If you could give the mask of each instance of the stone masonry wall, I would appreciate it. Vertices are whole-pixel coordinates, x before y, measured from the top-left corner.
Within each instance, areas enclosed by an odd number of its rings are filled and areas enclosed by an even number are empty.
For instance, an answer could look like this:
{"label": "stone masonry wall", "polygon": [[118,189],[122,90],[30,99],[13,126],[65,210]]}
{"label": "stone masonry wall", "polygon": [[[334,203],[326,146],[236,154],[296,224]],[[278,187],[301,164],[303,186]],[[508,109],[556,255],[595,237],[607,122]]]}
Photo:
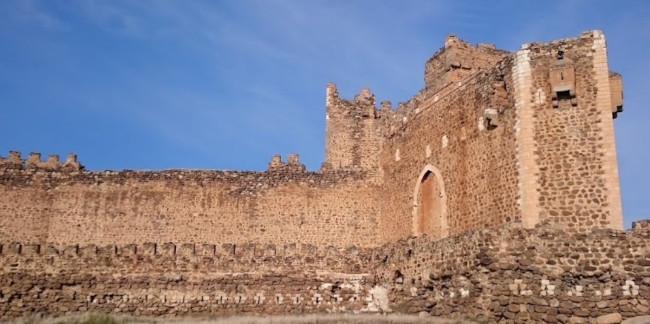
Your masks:
{"label": "stone masonry wall", "polygon": [[527,44],[511,55],[487,45],[474,46],[453,38],[425,65],[425,87],[395,110],[385,101],[377,111],[374,97],[367,88],[351,100],[340,99],[333,84],[327,86],[326,159],[320,172],[306,172],[294,154],[285,163],[276,155],[265,172],[176,170],[156,171],[85,171],[72,154],[63,163],[53,156],[44,161],[34,152],[24,161],[16,151],[0,161],[0,320],[35,314],[62,315],[91,311],[160,316],[342,312],[422,312],[451,317],[472,317],[502,323],[577,323],[602,316],[624,318],[650,314],[650,221],[636,222],[630,232],[623,232],[612,117],[623,109],[621,78],[608,70],[604,36],[595,30],[575,38],[544,44]]}
{"label": "stone masonry wall", "polygon": [[491,323],[578,323],[604,316],[624,318],[650,314],[650,220],[634,223],[632,231],[600,230],[585,234],[572,234],[547,224],[531,229],[522,229],[516,224],[503,228],[482,229],[435,241],[426,236],[406,239],[374,248],[323,248],[301,244],[271,245],[253,244],[134,244],[115,246],[2,243],[0,251],[0,319],[11,319],[23,316],[46,315],[68,315],[87,311],[156,316],[313,313],[318,312],[367,312],[428,313],[438,316],[481,319]]}
{"label": "stone masonry wall", "polygon": [[603,316],[626,318],[650,314],[650,221],[639,221],[630,232],[603,229],[584,234],[570,234],[556,227],[542,225],[532,229],[523,229],[516,225],[505,228],[482,229],[435,242],[426,237],[406,239],[379,249],[373,259],[377,264],[376,277],[389,291],[390,308],[394,311],[413,313],[426,311],[439,316],[477,318],[500,323],[580,323]]}
{"label": "stone masonry wall", "polygon": [[361,249],[318,248],[312,245],[290,244],[280,246],[252,244],[233,245],[155,244],[94,246],[68,246],[9,243],[2,245],[0,256],[0,320],[39,315],[58,316],[89,312],[95,312],[152,316],[214,316],[250,314],[276,314],[357,311],[376,311],[377,307],[370,293],[372,288],[368,271],[369,251]]}
{"label": "stone masonry wall", "polygon": [[282,244],[290,242],[342,246],[368,246],[376,244],[376,234],[379,212],[375,198],[375,188],[363,181],[364,176],[361,172],[331,171],[319,173],[305,172],[294,165],[286,165],[263,172],[205,171],[170,170],[166,171],[107,171],[99,172],[34,169],[0,169],[0,238],[4,241],[18,241],[26,243],[100,244],[188,242],[199,243],[232,242],[249,242]]}
{"label": "stone masonry wall", "polygon": [[445,40],[444,46],[427,61],[425,65],[424,81],[426,89],[434,92],[438,92],[452,83],[459,82],[480,70],[485,70],[490,68],[503,59],[509,52],[500,50],[489,44],[479,44],[475,46],[471,44],[459,39],[454,35],[449,35]]}
{"label": "stone masonry wall", "polygon": [[378,162],[379,151],[381,147],[382,139],[375,108],[375,98],[369,89],[364,89],[351,100],[343,99],[339,97],[335,84],[328,84],[326,94],[326,129],[325,160],[323,164],[323,169],[361,169],[367,171],[371,179],[381,175]]}
{"label": "stone masonry wall", "polygon": [[[544,44],[529,44],[526,48],[530,62],[531,90],[532,103],[528,108],[533,111],[533,148],[527,152],[535,157],[537,180],[536,186],[539,221],[547,220],[562,224],[570,231],[588,232],[592,227],[605,227],[623,229],[613,128],[612,113],[617,107],[612,107],[609,86],[609,77],[603,36],[600,32],[585,32],[580,37]],[[549,70],[562,68],[562,75],[567,77],[570,85],[561,89],[573,88],[566,98],[558,98],[554,91],[559,80],[551,80]]]}
{"label": "stone masonry wall", "polygon": [[[152,172],[126,171],[86,172],[72,155],[62,164],[54,156],[43,162],[36,152],[24,161],[14,153],[0,160],[0,239],[23,241],[71,243],[168,242],[183,241],[201,243],[252,240],[262,243],[286,243],[287,234],[302,243],[370,246],[393,241],[417,232],[414,215],[430,215],[436,219],[423,221],[437,238],[520,220],[525,228],[547,219],[585,233],[593,227],[623,228],[611,113],[620,109],[620,78],[612,77],[607,67],[604,39],[600,32],[587,32],[579,37],[545,44],[530,44],[512,55],[485,45],[475,46],[451,37],[442,49],[427,62],[425,73],[426,87],[395,110],[385,101],[377,111],[374,96],[367,88],[351,100],[340,99],[333,83],[326,87],[326,159],[320,172],[304,172],[295,155],[287,164],[274,160],[268,172],[200,171],[168,171]],[[435,174],[435,202],[421,202],[418,187],[427,169]],[[417,213],[419,205],[432,207],[436,213]],[[448,80],[434,87],[434,79]]]}
{"label": "stone masonry wall", "polygon": [[397,110],[382,113],[386,138],[379,158],[384,174],[382,221],[380,233],[382,242],[389,242],[412,234],[414,207],[419,203],[413,199],[419,194],[415,190],[423,170],[429,165],[440,171],[438,187],[444,186],[446,205],[446,221],[450,235],[465,231],[518,220],[518,183],[515,153],[515,130],[516,116],[513,106],[513,98],[509,90],[512,86],[511,66],[513,59],[505,59],[490,70],[479,71],[471,77],[440,92],[422,91],[407,103],[399,106]]}
{"label": "stone masonry wall", "polygon": [[[379,163],[384,176],[383,206],[381,216],[380,242],[387,242],[415,233],[417,209],[420,204],[417,189],[423,170],[434,170],[439,174],[436,186],[444,189],[437,204],[444,204],[442,216],[437,220],[445,230],[430,234],[438,237],[519,220],[527,229],[544,220],[567,226],[572,231],[586,232],[596,227],[622,229],[622,217],[612,117],[612,113],[621,110],[617,78],[613,81],[607,65],[604,38],[599,31],[589,31],[578,37],[544,44],[528,44],[520,51],[510,54],[483,46],[474,47],[452,37],[446,44],[427,64],[426,72],[427,87],[392,111],[387,101],[377,113],[384,137]],[[441,84],[431,82],[450,78],[454,80]],[[455,73],[465,65],[462,75]],[[609,88],[614,83],[613,95]]]}

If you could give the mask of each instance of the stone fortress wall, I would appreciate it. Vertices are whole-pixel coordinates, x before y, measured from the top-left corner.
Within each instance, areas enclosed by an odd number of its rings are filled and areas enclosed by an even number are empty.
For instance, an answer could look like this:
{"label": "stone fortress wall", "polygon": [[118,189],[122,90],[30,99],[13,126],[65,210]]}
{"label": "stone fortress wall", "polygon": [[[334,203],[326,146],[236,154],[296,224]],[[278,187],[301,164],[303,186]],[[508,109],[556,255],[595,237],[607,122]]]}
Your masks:
{"label": "stone fortress wall", "polygon": [[[391,241],[416,233],[426,233],[435,238],[441,238],[473,229],[519,220],[517,182],[515,127],[516,115],[513,105],[513,96],[502,89],[504,83],[509,83],[511,60],[506,58],[490,70],[480,70],[464,60],[461,67],[457,67],[459,63],[447,62],[448,73],[455,75],[454,70],[460,69],[474,73],[467,80],[449,80],[442,91],[435,91],[439,84],[430,84],[407,104],[399,106],[396,111],[386,111],[387,138],[384,144],[380,158],[385,174],[384,194],[389,200],[383,205],[381,233],[386,241]],[[463,42],[453,39],[447,41],[446,46],[438,55],[456,51],[456,46],[465,46]],[[442,207],[428,213],[427,204]],[[465,47],[453,56],[462,60]],[[431,224],[425,224],[419,219],[429,219]]]}
{"label": "stone fortress wall", "polygon": [[618,323],[621,319],[650,314],[650,220],[636,222],[628,232],[609,229],[595,230],[585,234],[571,234],[545,222],[529,230],[516,226],[483,229],[462,234],[445,240],[433,241],[426,237],[404,239],[384,247],[380,253],[381,264],[376,267],[376,280],[388,288],[391,306],[407,313],[426,311],[438,316],[479,318],[489,322],[522,323],[587,323],[589,319],[620,316],[618,321],[596,323]]}
{"label": "stone fortress wall", "polygon": [[544,44],[529,44],[512,55],[487,45],[474,46],[451,36],[425,66],[425,88],[393,110],[388,101],[375,108],[375,96],[366,88],[352,100],[339,98],[335,84],[326,86],[326,156],[321,170],[307,173],[294,154],[284,163],[275,156],[266,172],[168,170],[164,171],[83,171],[73,155],[62,165],[54,155],[44,163],[36,152],[23,162],[17,152],[0,161],[2,204],[0,208],[1,237],[22,242],[94,243],[105,244],[156,242],[237,242],[285,243],[287,239],[305,244],[375,246],[414,234],[428,234],[436,239],[494,225],[519,222],[528,228],[545,219],[579,233],[598,227],[622,229],[622,223],[612,118],[622,107],[621,77],[608,71],[604,39],[600,32],[587,32],[576,38]]}
{"label": "stone fortress wall", "polygon": [[326,155],[321,170],[309,173],[294,154],[285,162],[275,155],[265,172],[180,170],[150,171],[85,171],[72,154],[63,164],[55,156],[42,163],[37,153],[23,161],[17,151],[0,160],[0,232],[3,289],[0,298],[0,318],[13,318],[33,312],[58,315],[91,310],[148,315],[317,312],[376,311],[421,312],[457,317],[469,314],[492,321],[521,322],[565,322],[571,315],[593,317],[615,313],[628,317],[647,313],[650,280],[647,223],[639,223],[632,232],[623,232],[612,118],[622,111],[622,77],[608,70],[604,37],[600,31],[588,31],[577,37],[544,44],[527,44],[512,54],[482,43],[475,46],[451,36],[425,65],[424,88],[394,109],[384,100],[377,109],[374,95],[367,88],[351,99],[340,98],[334,84],[326,85]]}
{"label": "stone fortress wall", "polygon": [[356,245],[365,246],[376,244],[375,235],[378,211],[374,190],[363,181],[363,174],[344,171],[322,173],[306,172],[295,156],[288,163],[283,163],[276,156],[266,172],[210,171],[171,170],[167,171],[108,171],[96,172],[60,169],[55,171],[16,164],[2,171],[0,236],[8,240],[29,243],[88,244],[160,243],[179,242],[207,243],[222,242],[240,243],[249,241],[280,244],[290,242],[344,246]]}
{"label": "stone fortress wall", "polygon": [[621,319],[650,314],[650,220],[634,223],[631,231],[604,229],[585,234],[568,234],[563,230],[545,223],[531,229],[514,226],[483,229],[436,241],[427,236],[411,237],[374,248],[324,248],[302,244],[269,245],[257,244],[147,244],[70,246],[10,243],[2,244],[0,252],[0,320],[40,314],[59,316],[91,311],[119,314],[158,316],[217,316],[221,315],[356,312],[394,312],[416,314],[423,312],[453,318],[472,318],[494,323],[583,323],[601,318],[597,323],[619,323]]}

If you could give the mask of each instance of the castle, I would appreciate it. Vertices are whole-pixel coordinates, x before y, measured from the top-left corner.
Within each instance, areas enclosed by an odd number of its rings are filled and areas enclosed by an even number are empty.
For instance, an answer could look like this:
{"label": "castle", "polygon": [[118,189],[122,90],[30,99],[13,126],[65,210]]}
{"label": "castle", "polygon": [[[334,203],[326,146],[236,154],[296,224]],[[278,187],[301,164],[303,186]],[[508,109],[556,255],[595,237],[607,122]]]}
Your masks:
{"label": "castle", "polygon": [[[442,48],[425,63],[424,88],[395,108],[386,100],[377,109],[374,95],[366,88],[350,100],[340,98],[334,83],[326,86],[325,161],[317,172],[307,172],[296,155],[273,157],[265,172],[184,170],[146,171],[85,171],[72,154],[62,164],[55,155],[44,161],[34,152],[24,161],[17,151],[0,160],[0,260],[3,282],[12,284],[0,294],[0,318],[15,318],[34,312],[57,315],[93,310],[144,315],[206,314],[373,311],[429,312],[436,315],[457,316],[465,313],[495,321],[548,322],[573,316],[631,316],[647,314],[650,298],[649,223],[637,222],[631,232],[623,232],[613,121],[622,110],[622,76],[609,70],[604,35],[592,30],[577,37],[546,43],[529,43],[512,54],[488,44],[473,45],[448,35]],[[623,293],[633,306],[610,303]],[[597,296],[604,304],[582,305]],[[559,295],[572,297],[567,305]]]}

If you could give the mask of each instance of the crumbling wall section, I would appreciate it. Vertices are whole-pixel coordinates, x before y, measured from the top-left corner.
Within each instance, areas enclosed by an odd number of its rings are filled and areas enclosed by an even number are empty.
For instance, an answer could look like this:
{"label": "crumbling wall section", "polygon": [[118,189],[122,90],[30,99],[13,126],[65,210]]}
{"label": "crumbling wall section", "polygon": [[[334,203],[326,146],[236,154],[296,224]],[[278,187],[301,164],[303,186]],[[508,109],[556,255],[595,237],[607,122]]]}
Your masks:
{"label": "crumbling wall section", "polygon": [[519,323],[577,323],[606,318],[622,319],[650,314],[650,220],[635,222],[629,232],[602,229],[585,234],[570,233],[549,224],[542,224],[530,230],[516,226],[482,229],[435,241],[425,236],[405,239],[374,248],[341,247],[320,247],[302,244],[178,244],[78,245],[0,243],[0,319],[12,319],[37,314],[59,316],[91,311],[124,314],[158,316],[310,313],[337,312],[376,312],[421,313],[454,318],[474,318],[488,322]]}
{"label": "crumbling wall section", "polygon": [[453,83],[459,82],[481,70],[487,70],[491,68],[498,62],[507,56],[508,52],[497,49],[494,45],[488,44],[482,44],[474,45],[459,39],[454,35],[449,35],[446,39],[443,47],[437,52],[426,62],[424,78],[425,84],[425,88],[433,92],[438,92]]}
{"label": "crumbling wall section", "polygon": [[375,179],[381,176],[378,166],[378,157],[382,141],[380,125],[378,119],[378,114],[375,108],[375,98],[369,89],[364,89],[351,100],[343,99],[339,97],[335,84],[328,84],[326,94],[326,129],[325,160],[323,164],[323,170],[364,170]]}
{"label": "crumbling wall section", "polygon": [[523,229],[517,226],[477,230],[436,242],[424,237],[407,239],[377,249],[373,258],[377,265],[377,280],[388,289],[391,309],[406,313],[428,312],[433,315],[458,318],[467,317],[502,323],[567,323],[579,323],[606,317],[621,319],[650,314],[650,221],[638,221],[629,232],[601,229],[584,234],[570,234],[561,229],[545,224],[532,229]]}
{"label": "crumbling wall section", "polygon": [[4,320],[27,316],[59,316],[89,312],[171,317],[176,316],[216,316],[250,314],[320,313],[329,312],[376,311],[371,293],[372,281],[368,268],[370,256],[369,250],[355,248],[343,249],[334,247],[320,248],[311,245],[291,244],[284,245],[234,244],[211,245],[176,244],[107,245],[70,246],[8,243],[0,245],[0,319]]}

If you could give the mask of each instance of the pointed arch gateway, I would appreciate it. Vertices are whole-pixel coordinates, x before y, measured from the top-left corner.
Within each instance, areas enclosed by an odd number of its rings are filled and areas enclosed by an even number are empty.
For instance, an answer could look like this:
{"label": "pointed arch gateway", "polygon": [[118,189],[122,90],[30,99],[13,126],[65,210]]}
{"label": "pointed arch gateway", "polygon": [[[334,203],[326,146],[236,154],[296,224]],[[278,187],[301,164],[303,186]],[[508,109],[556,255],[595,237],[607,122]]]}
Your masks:
{"label": "pointed arch gateway", "polygon": [[446,195],[441,173],[438,169],[431,165],[426,165],[417,179],[413,197],[413,235],[417,236],[425,234],[435,240],[444,238],[449,235],[449,231],[447,221],[447,208]]}

